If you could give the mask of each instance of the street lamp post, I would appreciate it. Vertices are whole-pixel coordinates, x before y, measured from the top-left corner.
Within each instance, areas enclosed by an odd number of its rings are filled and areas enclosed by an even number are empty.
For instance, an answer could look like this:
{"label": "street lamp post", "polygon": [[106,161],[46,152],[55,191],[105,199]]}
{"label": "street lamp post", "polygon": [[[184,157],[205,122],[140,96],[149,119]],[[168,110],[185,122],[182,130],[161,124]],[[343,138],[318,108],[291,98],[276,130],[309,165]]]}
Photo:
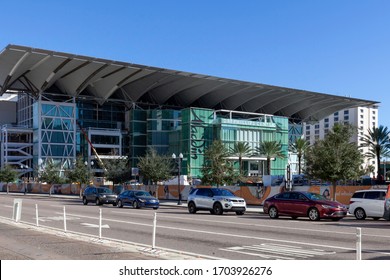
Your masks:
{"label": "street lamp post", "polygon": [[178,166],[178,201],[177,205],[181,205],[181,196],[180,181],[181,165],[183,159],[183,155],[181,152],[178,157],[179,158],[177,158],[175,152],[174,154],[173,152],[172,157],[176,162],[177,159]]}

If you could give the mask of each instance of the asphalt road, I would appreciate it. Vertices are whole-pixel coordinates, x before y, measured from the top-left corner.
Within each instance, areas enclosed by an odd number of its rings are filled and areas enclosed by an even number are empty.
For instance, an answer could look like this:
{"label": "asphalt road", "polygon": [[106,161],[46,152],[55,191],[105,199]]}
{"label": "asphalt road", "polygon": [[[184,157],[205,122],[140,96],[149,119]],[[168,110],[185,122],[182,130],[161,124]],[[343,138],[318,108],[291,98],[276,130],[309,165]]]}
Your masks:
{"label": "asphalt road", "polygon": [[[207,212],[200,212],[190,215],[185,207],[178,207],[165,202],[158,210],[148,209],[117,208],[110,205],[96,206],[92,204],[82,205],[81,200],[77,198],[61,198],[38,196],[0,195],[0,216],[8,219],[12,217],[14,198],[22,199],[22,208],[21,223],[36,228],[36,205],[38,205],[39,229],[54,229],[58,232],[64,232],[64,206],[66,214],[66,225],[67,235],[85,236],[93,247],[90,251],[80,246],[77,255],[84,259],[93,259],[100,254],[94,253],[102,247],[102,241],[112,244],[106,248],[110,253],[122,249],[113,245],[124,241],[136,248],[151,248],[153,240],[153,223],[156,216],[156,230],[155,249],[161,252],[197,258],[212,259],[255,260],[259,259],[270,260],[280,259],[285,260],[356,260],[356,228],[362,228],[362,260],[390,260],[390,222],[383,220],[376,221],[369,219],[359,222],[352,216],[336,222],[324,220],[313,222],[303,218],[296,220],[288,218],[271,219],[266,215],[249,211],[242,216],[237,216],[233,213],[227,213],[221,216],[211,215]],[[118,257],[126,258],[130,256],[101,253],[106,259]],[[66,240],[60,240],[58,246],[72,244],[68,236]],[[100,209],[102,216],[101,240],[99,236],[99,221]],[[140,259],[151,256],[141,254]],[[18,251],[9,246],[8,251]],[[5,228],[4,233],[13,233]]]}

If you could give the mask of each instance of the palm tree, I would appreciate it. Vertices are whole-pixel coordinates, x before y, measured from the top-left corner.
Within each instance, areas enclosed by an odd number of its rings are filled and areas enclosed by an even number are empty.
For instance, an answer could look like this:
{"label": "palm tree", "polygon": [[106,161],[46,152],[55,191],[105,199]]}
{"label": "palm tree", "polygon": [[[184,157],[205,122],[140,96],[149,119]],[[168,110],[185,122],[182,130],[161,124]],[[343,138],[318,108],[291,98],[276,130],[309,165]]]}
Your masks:
{"label": "palm tree", "polygon": [[243,173],[243,162],[242,158],[244,157],[248,157],[252,155],[252,149],[247,142],[237,142],[233,145],[235,146],[230,150],[232,156],[236,156],[238,157],[239,165],[239,169],[241,176]]}
{"label": "palm tree", "polygon": [[365,155],[371,158],[376,158],[377,162],[378,178],[380,174],[380,164],[381,156],[385,156],[390,154],[390,132],[387,127],[381,125],[377,128],[373,126],[373,129],[368,129],[368,134],[363,136],[363,142],[362,146],[369,148],[369,152]]}
{"label": "palm tree", "polygon": [[304,139],[300,138],[297,138],[293,144],[291,144],[290,149],[293,153],[297,154],[298,160],[298,174],[301,174],[302,166],[302,160],[304,156],[310,145],[309,142]]}
{"label": "palm tree", "polygon": [[268,175],[271,175],[271,158],[284,158],[286,157],[282,150],[282,146],[280,142],[274,141],[264,141],[257,147],[256,148],[256,153],[259,155],[265,156],[267,159],[267,171]]}
{"label": "palm tree", "polygon": [[204,157],[204,163],[201,169],[202,175],[202,184],[216,184],[218,187],[224,184],[228,184],[233,182],[237,180],[239,176],[234,171],[233,166],[228,159],[229,155],[229,151],[220,140],[216,140],[205,150]]}

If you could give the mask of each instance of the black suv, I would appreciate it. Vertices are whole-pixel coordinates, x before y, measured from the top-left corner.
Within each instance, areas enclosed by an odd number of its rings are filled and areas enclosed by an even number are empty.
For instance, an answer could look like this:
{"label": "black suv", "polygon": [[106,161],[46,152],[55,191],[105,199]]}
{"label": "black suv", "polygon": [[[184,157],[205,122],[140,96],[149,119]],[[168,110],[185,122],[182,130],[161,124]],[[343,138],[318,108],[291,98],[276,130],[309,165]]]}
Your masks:
{"label": "black suv", "polygon": [[107,204],[111,204],[116,207],[116,203],[117,195],[113,193],[111,189],[104,187],[89,186],[84,190],[83,197],[83,204],[86,205],[90,202],[95,202],[96,205]]}

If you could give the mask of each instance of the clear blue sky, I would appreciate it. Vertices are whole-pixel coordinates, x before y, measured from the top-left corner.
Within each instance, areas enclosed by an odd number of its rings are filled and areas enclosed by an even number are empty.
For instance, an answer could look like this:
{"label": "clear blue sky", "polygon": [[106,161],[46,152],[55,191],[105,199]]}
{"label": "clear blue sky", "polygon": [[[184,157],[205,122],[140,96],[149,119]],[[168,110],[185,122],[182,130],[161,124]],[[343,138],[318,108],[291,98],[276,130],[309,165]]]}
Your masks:
{"label": "clear blue sky", "polygon": [[58,1],[23,0],[19,1],[3,1],[1,7],[0,50],[10,43],[83,55],[236,79],[370,100],[380,101],[379,124],[390,127],[390,1],[386,0],[293,0],[248,0],[242,1],[220,0],[172,1],[131,0],[91,1],[74,0]]}

